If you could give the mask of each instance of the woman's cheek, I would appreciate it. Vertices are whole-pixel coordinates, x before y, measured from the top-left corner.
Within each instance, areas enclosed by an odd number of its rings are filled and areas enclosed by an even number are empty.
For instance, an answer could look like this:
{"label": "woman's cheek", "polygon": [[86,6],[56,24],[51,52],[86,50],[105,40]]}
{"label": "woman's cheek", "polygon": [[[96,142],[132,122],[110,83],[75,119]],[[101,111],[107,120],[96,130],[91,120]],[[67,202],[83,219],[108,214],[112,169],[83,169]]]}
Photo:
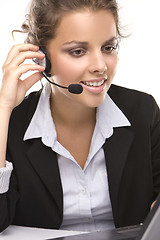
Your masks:
{"label": "woman's cheek", "polygon": [[66,77],[67,79],[67,76],[74,77],[76,78],[77,77],[80,75],[83,75],[86,68],[85,62],[79,59],[72,58],[67,57],[69,58],[63,58],[57,59],[57,61],[53,63],[53,66],[52,71],[53,71],[55,75],[62,75]]}
{"label": "woman's cheek", "polygon": [[117,54],[113,56],[108,63],[107,67],[108,65],[108,73],[111,77],[115,77],[114,76],[116,73],[118,65],[118,58]]}

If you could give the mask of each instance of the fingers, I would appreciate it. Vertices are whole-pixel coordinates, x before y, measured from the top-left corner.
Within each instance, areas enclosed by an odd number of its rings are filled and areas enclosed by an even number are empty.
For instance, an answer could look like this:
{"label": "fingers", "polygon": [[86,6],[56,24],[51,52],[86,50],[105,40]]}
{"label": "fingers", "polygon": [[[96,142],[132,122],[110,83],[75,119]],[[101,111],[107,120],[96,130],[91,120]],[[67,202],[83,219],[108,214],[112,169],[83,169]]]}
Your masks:
{"label": "fingers", "polygon": [[38,53],[39,47],[31,44],[19,44],[21,45],[16,45],[12,47],[3,66],[3,67],[4,76],[8,76],[8,80],[10,76],[14,77],[12,79],[18,80],[21,76],[23,74],[29,71],[40,71],[40,72],[45,70],[45,68],[39,65],[34,63],[32,64],[23,64],[26,59],[30,59],[37,58],[40,60],[42,60],[45,56],[46,55],[39,52]]}
{"label": "fingers", "polygon": [[[18,53],[20,54],[14,57],[13,58],[9,64],[11,65],[9,66],[17,67],[21,64],[27,59],[30,59],[37,58],[41,60],[45,57],[45,54],[43,54],[39,52],[35,52],[27,51],[28,52],[24,52]],[[6,67],[8,65],[7,63]]]}
{"label": "fingers", "polygon": [[[23,62],[27,59],[30,59],[37,58],[41,60],[46,56],[43,54],[38,52],[39,48],[38,46],[35,46],[31,44],[19,44],[21,45],[16,45],[12,47],[3,66],[3,76],[1,84],[0,93],[0,97],[1,105],[6,107],[7,108],[11,109],[23,100],[23,98],[25,95],[27,90],[35,83],[42,78],[42,74],[40,72],[44,71],[46,69],[45,68],[35,63],[27,64]],[[30,71],[35,71],[37,72],[24,80],[21,80],[21,76],[25,73],[29,72]]]}
{"label": "fingers", "polygon": [[[22,64],[24,65],[20,65],[17,69],[16,72],[18,77],[20,77],[20,75],[21,75],[28,72],[29,71],[34,71],[43,72],[45,69],[46,68],[37,64]],[[42,76],[41,77],[42,79]]]}
{"label": "fingers", "polygon": [[15,65],[14,67],[14,64],[11,64],[7,66],[4,71],[4,75],[5,79],[11,79],[11,77],[13,82],[15,78],[15,81],[19,79],[22,75],[23,74],[24,74],[30,71],[37,71],[41,72],[45,70],[45,68],[44,67],[37,64],[23,64],[19,66],[17,64],[17,66]]}
{"label": "fingers", "polygon": [[10,63],[14,57],[19,55],[19,53],[28,51],[32,51],[35,52],[39,50],[39,47],[32,44],[17,44],[19,45],[14,45],[9,52],[6,60],[4,63],[4,66]]}
{"label": "fingers", "polygon": [[24,80],[23,79],[23,83],[25,86],[26,91],[27,91],[37,82],[42,79],[43,76],[42,75],[40,72],[37,72],[33,74]]}
{"label": "fingers", "polygon": [[[9,63],[9,60],[7,59],[3,66],[3,72],[8,71],[8,72],[12,71],[12,72],[18,68],[20,69],[19,66],[24,63],[25,60],[28,59],[30,59],[37,58],[41,60],[46,56],[43,54],[38,52],[29,51],[25,52],[21,52],[17,55],[12,55],[12,59],[10,58],[11,59]],[[32,70],[44,71],[44,67],[42,67],[37,64],[34,63],[27,66],[31,68],[32,69],[27,69],[29,70],[27,71]]]}

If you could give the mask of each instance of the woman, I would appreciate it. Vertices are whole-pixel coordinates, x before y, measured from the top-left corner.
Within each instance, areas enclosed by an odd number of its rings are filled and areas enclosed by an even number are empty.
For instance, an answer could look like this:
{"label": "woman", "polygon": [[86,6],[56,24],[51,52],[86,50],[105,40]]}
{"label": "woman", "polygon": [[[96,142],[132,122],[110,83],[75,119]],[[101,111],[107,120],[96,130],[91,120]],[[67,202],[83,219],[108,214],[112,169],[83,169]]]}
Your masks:
{"label": "woman", "polygon": [[[117,53],[118,39],[122,36],[119,29],[118,11],[116,0],[58,0],[32,0],[28,22],[23,25],[23,31],[28,33],[26,43],[14,46],[9,53],[3,67],[4,73],[0,94],[0,137],[1,141],[0,150],[1,184],[0,205],[0,227],[1,231],[11,224],[36,227],[90,231],[142,223],[160,190],[160,111],[153,98],[149,95],[117,86],[111,84],[115,75],[118,61]],[[41,91],[31,94],[24,99],[27,90],[43,77],[41,73],[50,81]],[[71,92],[66,89],[53,85],[52,82],[67,88],[71,84],[77,84],[83,87],[84,91],[74,95],[75,85]],[[24,80],[20,79],[21,75],[31,70],[36,70],[36,72]],[[22,64],[25,59],[36,59],[40,64]],[[46,67],[40,65],[44,60],[46,56],[49,62]]]}

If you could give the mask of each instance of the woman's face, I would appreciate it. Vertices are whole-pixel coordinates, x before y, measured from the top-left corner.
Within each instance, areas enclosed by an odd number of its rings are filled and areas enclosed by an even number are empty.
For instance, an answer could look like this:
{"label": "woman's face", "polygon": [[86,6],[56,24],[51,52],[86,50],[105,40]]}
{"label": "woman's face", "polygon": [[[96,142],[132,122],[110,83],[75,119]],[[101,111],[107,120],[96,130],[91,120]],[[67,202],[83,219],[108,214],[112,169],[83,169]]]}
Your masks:
{"label": "woman's face", "polygon": [[53,85],[52,86],[54,97],[58,97],[59,99],[76,103],[89,107],[97,107],[102,103],[115,75],[118,60],[117,55],[117,35],[115,22],[112,14],[105,10],[95,12],[84,10],[85,11],[71,13],[62,18],[61,22],[57,30],[57,34],[55,38],[51,40],[48,46],[48,52],[52,67],[51,72],[53,76],[54,82],[64,86],[67,86],[71,84],[81,84],[83,87],[83,91],[80,95],[70,93],[65,89],[60,88]]}

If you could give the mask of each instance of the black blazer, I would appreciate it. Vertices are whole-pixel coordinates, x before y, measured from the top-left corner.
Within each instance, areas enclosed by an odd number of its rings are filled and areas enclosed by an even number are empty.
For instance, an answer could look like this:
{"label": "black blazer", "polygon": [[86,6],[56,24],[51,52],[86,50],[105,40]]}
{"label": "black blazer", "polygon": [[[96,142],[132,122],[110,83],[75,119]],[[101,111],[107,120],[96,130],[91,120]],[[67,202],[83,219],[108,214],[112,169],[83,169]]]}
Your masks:
{"label": "black blazer", "polygon": [[[108,174],[109,189],[115,225],[117,227],[136,224],[143,222],[150,209],[150,206],[160,191],[160,111],[154,100],[150,95],[136,91],[112,85],[109,91],[110,96],[128,118],[132,126],[115,128],[113,136],[106,140],[104,145],[104,149]],[[9,190],[8,192],[0,195],[0,231],[4,230],[8,225],[13,224],[26,226],[58,229],[62,223],[63,213],[63,195],[59,171],[56,154],[52,149],[42,144],[41,139],[34,139],[23,141],[23,137],[34,113],[40,96],[40,92],[31,93],[18,107],[13,110],[10,122],[8,138],[7,157],[6,155],[7,160],[13,162],[14,170],[12,173]]]}

